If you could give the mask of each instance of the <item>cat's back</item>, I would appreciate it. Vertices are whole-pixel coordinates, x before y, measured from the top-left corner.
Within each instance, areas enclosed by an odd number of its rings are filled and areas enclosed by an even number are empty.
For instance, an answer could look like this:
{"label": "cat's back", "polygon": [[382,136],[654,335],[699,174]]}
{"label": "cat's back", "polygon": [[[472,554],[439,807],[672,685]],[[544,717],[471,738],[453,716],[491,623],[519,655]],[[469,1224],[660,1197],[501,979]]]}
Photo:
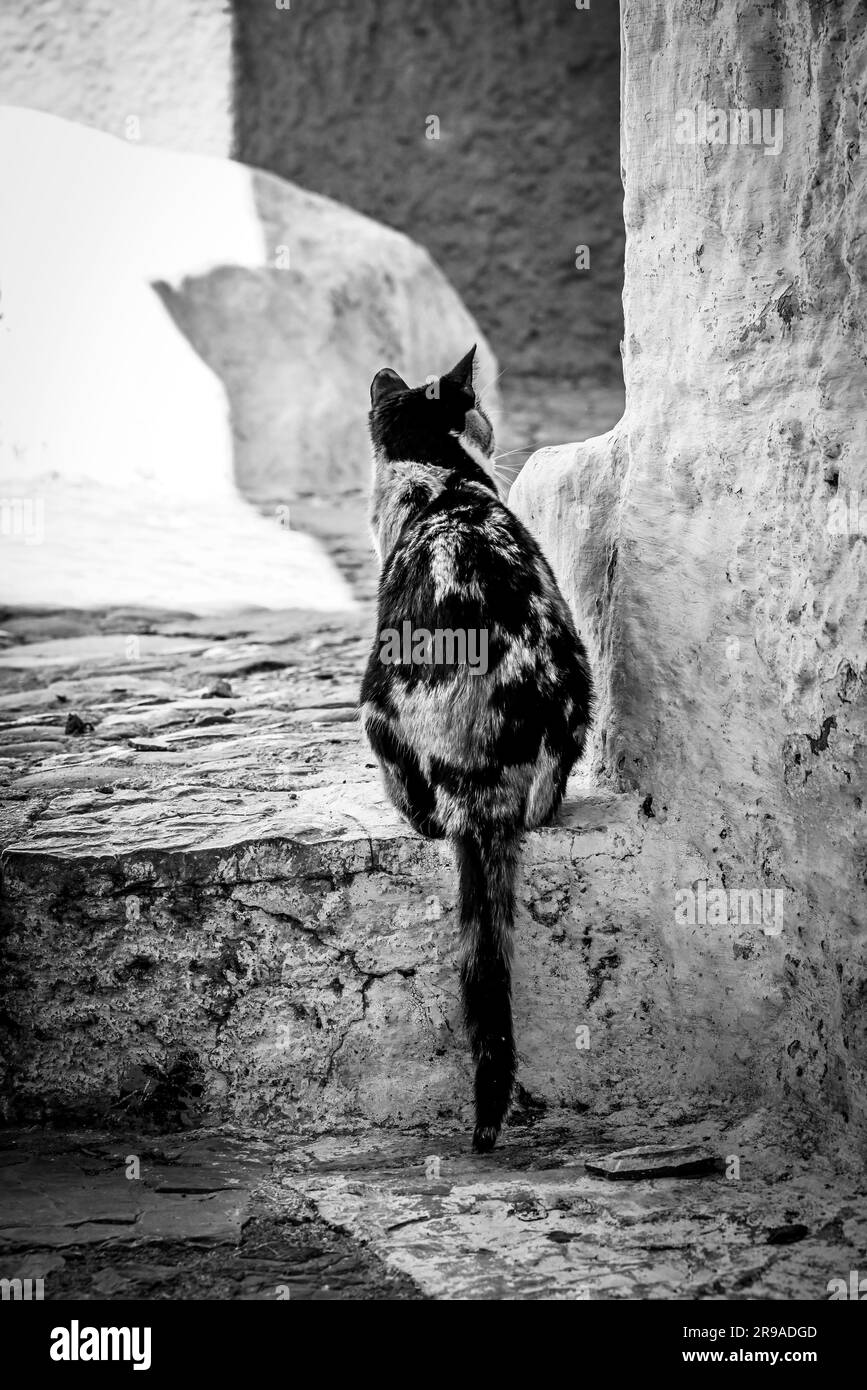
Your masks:
{"label": "cat's back", "polygon": [[382,572],[380,594],[381,618],[408,606],[463,626],[482,619],[515,634],[532,628],[547,629],[552,617],[572,628],[572,619],[541,550],[521,521],[486,482],[451,482],[434,494],[404,527]]}
{"label": "cat's back", "polygon": [[[479,775],[497,780],[506,765],[534,766],[546,737],[554,748],[570,747],[589,707],[590,685],[585,653],[571,616],[540,549],[521,522],[489,487],[475,483],[443,488],[403,529],[381,576],[379,633],[410,634],[396,661],[385,661],[381,648],[373,650],[361,696],[369,711],[385,712],[437,783],[460,788]],[[412,656],[409,645],[423,629],[435,642],[426,652],[423,642]],[[463,658],[442,660],[449,653],[464,653]]]}

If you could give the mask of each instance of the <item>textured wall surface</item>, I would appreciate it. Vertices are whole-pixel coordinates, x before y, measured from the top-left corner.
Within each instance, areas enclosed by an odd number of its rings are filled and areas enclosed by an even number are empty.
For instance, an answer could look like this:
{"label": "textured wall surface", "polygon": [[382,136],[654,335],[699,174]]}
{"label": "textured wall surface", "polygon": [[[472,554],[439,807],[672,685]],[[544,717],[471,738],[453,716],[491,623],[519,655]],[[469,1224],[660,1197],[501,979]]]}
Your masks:
{"label": "textured wall surface", "polygon": [[[4,1065],[0,1070],[0,1110],[16,1119],[144,1113],[161,1120],[181,1103],[198,1120],[281,1121],[312,1129],[365,1123],[407,1125],[468,1118],[472,1087],[458,995],[458,933],[455,877],[449,847],[407,833],[375,784],[330,789],[325,814],[297,782],[296,806],[284,795],[274,834],[259,836],[237,812],[235,824],[212,832],[199,810],[198,838],[213,841],[204,847],[138,849],[159,839],[170,811],[136,822],[130,794],[106,822],[89,824],[87,794],[7,850],[0,927],[3,957]],[[708,1092],[738,1115],[761,1098],[760,1078],[782,1048],[777,1005],[769,997],[784,954],[781,939],[729,927],[703,946],[704,970],[689,966],[701,928],[681,929],[664,911],[683,863],[654,819],[641,814],[637,796],[582,797],[565,813],[563,826],[527,837],[518,893],[514,1002],[521,1061],[519,1081],[537,1107],[668,1120],[707,1108]],[[714,1009],[719,991],[738,998],[738,1011],[720,1026]],[[80,853],[89,827],[111,853]],[[358,824],[338,825],[347,802],[360,814]]]}
{"label": "textured wall surface", "polygon": [[[594,0],[590,10],[578,10],[570,0],[452,0],[440,6],[421,0],[382,0],[374,6],[350,0],[310,0],[284,11],[263,0],[234,0],[236,39],[236,155],[405,230],[429,249],[487,333],[503,366],[572,377],[596,374],[619,380],[623,248],[622,189],[619,173],[619,44],[617,0]],[[575,269],[577,244],[590,246],[590,270]],[[431,115],[439,120],[439,139],[426,139]]]}
{"label": "textured wall surface", "polygon": [[[600,688],[595,765],[609,785],[639,790],[666,833],[703,857],[708,888],[762,888],[784,893],[783,955],[767,1000],[783,1009],[777,1066],[755,1066],[770,1094],[794,1096],[841,1136],[867,1130],[867,1003],[864,792],[867,583],[867,357],[864,126],[867,85],[867,12],[860,1],[751,5],[748,22],[714,0],[624,0],[624,153],[627,243],[625,303],[627,413],[608,436],[539,453],[528,463],[511,499],[548,547],[595,652]],[[757,107],[782,137],[774,154],[762,144],[684,143],[677,139],[702,101],[726,111]],[[708,970],[720,928],[709,918],[701,933],[682,936],[677,952],[689,972]],[[733,985],[720,989],[713,1014],[724,1031],[744,1007],[736,969]],[[698,892],[685,871],[680,889]]]}
{"label": "textured wall surface", "polygon": [[197,153],[228,154],[231,137],[231,20],[228,8],[217,0],[148,0],[119,6],[111,0],[77,0],[71,5],[58,0],[5,0],[0,9],[1,103],[27,106],[88,124],[125,138]]}

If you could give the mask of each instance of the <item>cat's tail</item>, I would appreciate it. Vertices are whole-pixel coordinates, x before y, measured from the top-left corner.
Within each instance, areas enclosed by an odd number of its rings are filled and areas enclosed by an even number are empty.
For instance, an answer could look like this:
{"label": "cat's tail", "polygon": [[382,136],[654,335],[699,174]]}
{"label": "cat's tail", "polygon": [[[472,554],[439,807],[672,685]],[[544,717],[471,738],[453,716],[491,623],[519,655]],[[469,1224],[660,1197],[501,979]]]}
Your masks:
{"label": "cat's tail", "polygon": [[519,843],[516,836],[497,830],[461,835],[454,838],[458,870],[462,958],[460,979],[465,1022],[475,1066],[475,1128],[472,1147],[479,1152],[489,1151],[495,1143],[510,1102],[516,1069],[516,1059],[511,1010],[511,938],[514,914],[514,889]]}

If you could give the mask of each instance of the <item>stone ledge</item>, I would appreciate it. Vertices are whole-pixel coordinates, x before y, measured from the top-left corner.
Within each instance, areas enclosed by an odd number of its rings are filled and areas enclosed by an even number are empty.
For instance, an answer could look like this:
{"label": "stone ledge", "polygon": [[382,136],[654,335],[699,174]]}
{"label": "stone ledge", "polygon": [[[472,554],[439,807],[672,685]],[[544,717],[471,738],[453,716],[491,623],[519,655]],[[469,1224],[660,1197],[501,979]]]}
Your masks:
{"label": "stone ledge", "polygon": [[[341,788],[342,807],[313,791],[272,816],[258,807],[246,826],[233,802],[233,829],[198,825],[185,841],[169,813],[149,844],[140,825],[95,851],[100,824],[58,847],[43,823],[5,854],[6,1104],[12,1118],[129,1118],[158,1125],[189,1120],[279,1121],[309,1132],[364,1122],[403,1126],[443,1119],[467,1123],[472,1087],[458,1001],[456,884],[448,845],[419,839],[394,817],[375,783]],[[778,1007],[779,942],[754,943],[749,962],[736,950],[738,927],[711,934],[674,925],[671,908],[675,875],[690,867],[662,829],[643,816],[638,798],[577,791],[556,826],[526,836],[518,891],[514,979],[515,1016],[521,1054],[519,1108],[592,1110],[596,1116],[627,1107],[675,1116],[712,1086],[717,1098],[755,1095]],[[727,1020],[718,1003],[737,989],[743,1005],[736,1021]]]}
{"label": "stone ledge", "polygon": [[[7,844],[2,856],[9,873],[22,878],[30,876],[29,860],[37,870],[85,862],[92,869],[113,864],[131,867],[132,877],[138,880],[143,861],[152,861],[154,881],[160,879],[160,865],[172,863],[171,878],[183,864],[182,877],[191,880],[232,882],[231,856],[247,859],[266,849],[278,855],[272,862],[275,877],[291,877],[295,871],[293,856],[302,849],[359,843],[374,854],[374,842],[426,845],[395,812],[378,781],[359,781],[334,788],[300,786],[297,792],[278,793],[258,788],[195,790],[173,785],[163,797],[151,785],[128,789],[117,784],[125,779],[111,770],[111,801],[89,782],[88,791],[56,793],[37,821]],[[527,836],[604,834],[612,824],[620,825],[637,816],[637,799],[594,792],[576,778],[555,825]],[[287,857],[282,874],[279,867],[280,849]]]}
{"label": "stone ledge", "polygon": [[[97,820],[83,833],[54,837],[43,827],[5,852],[4,933],[9,1028],[7,1094],[13,1114],[140,1113],[162,1121],[180,1105],[199,1115],[284,1116],[308,1126],[362,1119],[399,1122],[462,1109],[469,1096],[468,1072],[459,1018],[454,870],[448,845],[422,840],[395,818],[376,784],[358,784],[340,809],[312,793],[278,818],[257,811],[247,826],[235,801],[223,835],[211,827],[185,839],[170,816],[148,844],[132,824],[111,843]],[[625,799],[585,795],[566,806],[561,825],[527,836],[517,937],[516,1010],[528,1014],[521,1043],[532,1057],[527,1084],[564,1100],[574,1089],[577,1055],[568,994],[596,993],[612,957],[579,921],[579,904],[592,860],[634,856],[639,831],[635,806]],[[549,996],[539,1011],[531,1001],[541,991]]]}

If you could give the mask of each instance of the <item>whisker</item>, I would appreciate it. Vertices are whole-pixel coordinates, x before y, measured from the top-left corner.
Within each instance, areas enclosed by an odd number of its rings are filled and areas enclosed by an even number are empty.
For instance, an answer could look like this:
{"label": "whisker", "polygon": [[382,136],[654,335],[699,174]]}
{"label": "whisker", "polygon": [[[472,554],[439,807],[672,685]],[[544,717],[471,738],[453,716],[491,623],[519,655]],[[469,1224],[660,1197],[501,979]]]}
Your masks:
{"label": "whisker", "polygon": [[524,452],[534,452],[537,446],[533,445],[523,446],[494,456],[495,461],[512,456],[517,453]]}
{"label": "whisker", "polygon": [[508,368],[503,368],[492,380],[481,386],[473,386],[477,393],[479,393],[487,389],[502,377],[502,376]]}

